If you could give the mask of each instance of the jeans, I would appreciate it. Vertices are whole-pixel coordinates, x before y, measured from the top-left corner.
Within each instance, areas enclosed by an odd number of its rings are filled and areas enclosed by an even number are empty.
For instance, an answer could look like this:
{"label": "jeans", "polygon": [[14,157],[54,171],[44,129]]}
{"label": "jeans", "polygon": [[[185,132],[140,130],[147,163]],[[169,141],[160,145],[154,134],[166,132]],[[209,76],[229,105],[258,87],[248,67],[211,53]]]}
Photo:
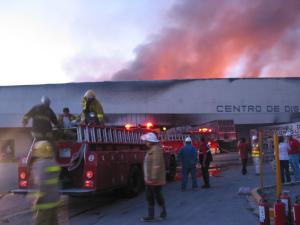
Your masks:
{"label": "jeans", "polygon": [[191,173],[192,179],[192,186],[193,188],[197,188],[198,186],[196,176],[196,168],[195,166],[190,168],[184,167],[182,169],[183,176],[182,179],[182,185],[181,187],[183,190],[186,189],[186,188],[188,181],[189,174]]}
{"label": "jeans", "polygon": [[209,175],[209,168],[210,164],[211,163],[207,162],[203,165],[203,163],[201,167],[203,179],[204,183],[204,185],[208,187],[210,186]]}
{"label": "jeans", "polygon": [[247,158],[245,159],[241,159],[242,163],[242,173],[244,176],[247,172],[247,163],[248,159]]}
{"label": "jeans", "polygon": [[145,189],[146,197],[148,203],[148,207],[151,208],[153,208],[155,204],[155,199],[156,201],[160,207],[164,207],[165,206],[165,202],[161,192],[162,186],[146,185]]}
{"label": "jeans", "polygon": [[289,160],[280,160],[280,164],[281,178],[281,182],[284,183],[286,182],[284,181],[288,182],[291,182],[290,174],[289,169]]}
{"label": "jeans", "polygon": [[300,181],[300,174],[299,159],[299,154],[290,154],[289,156],[289,160],[294,173],[294,176],[296,181]]}

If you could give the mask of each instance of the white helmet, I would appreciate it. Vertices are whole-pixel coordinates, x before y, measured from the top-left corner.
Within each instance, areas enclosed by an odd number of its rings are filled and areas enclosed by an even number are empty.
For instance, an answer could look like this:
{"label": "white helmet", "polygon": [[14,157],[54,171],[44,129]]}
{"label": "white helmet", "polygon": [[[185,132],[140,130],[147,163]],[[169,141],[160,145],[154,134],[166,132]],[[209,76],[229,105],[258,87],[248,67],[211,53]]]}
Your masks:
{"label": "white helmet", "polygon": [[257,136],[255,135],[253,136],[252,137],[253,142],[255,140],[257,140]]}
{"label": "white helmet", "polygon": [[86,93],[84,95],[85,98],[91,99],[96,97],[96,94],[93,90],[90,90],[86,91]]}
{"label": "white helmet", "polygon": [[285,135],[287,137],[288,137],[292,136],[292,132],[291,131],[287,131]]}
{"label": "white helmet", "polygon": [[185,142],[192,142],[191,136],[190,138],[189,136],[185,138]]}
{"label": "white helmet", "polygon": [[147,133],[143,135],[140,137],[142,141],[152,142],[157,143],[155,142],[159,142],[159,141],[156,135],[157,134],[152,133],[154,132],[151,132]]}

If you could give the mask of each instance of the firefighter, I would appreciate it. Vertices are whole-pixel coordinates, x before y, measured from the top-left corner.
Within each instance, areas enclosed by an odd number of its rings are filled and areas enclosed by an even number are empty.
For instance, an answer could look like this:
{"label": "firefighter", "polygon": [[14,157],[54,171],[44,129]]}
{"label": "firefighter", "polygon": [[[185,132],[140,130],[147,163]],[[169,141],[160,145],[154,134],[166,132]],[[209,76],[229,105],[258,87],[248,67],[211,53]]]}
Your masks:
{"label": "firefighter", "polygon": [[53,111],[50,107],[50,103],[51,103],[50,99],[46,96],[41,97],[41,104],[37,105],[32,108],[24,115],[23,120],[23,126],[27,126],[29,120],[31,117],[33,121],[32,124],[32,136],[38,140],[52,139],[53,134],[52,131],[52,124],[56,126],[58,125],[57,117]]}
{"label": "firefighter", "polygon": [[60,168],[56,162],[54,158],[53,147],[49,141],[37,141],[34,146],[32,156],[33,156],[32,160],[31,173],[33,176],[33,188],[38,191],[33,194],[34,198],[33,210],[35,215],[34,220],[34,225],[58,225],[57,209],[60,204],[60,198],[58,185],[59,179]]}
{"label": "firefighter", "polygon": [[93,123],[98,124],[103,124],[104,122],[104,115],[103,108],[101,104],[96,98],[96,93],[92,90],[88,90],[84,95],[82,99],[82,108],[81,119],[81,123],[85,124],[89,124]]}
{"label": "firefighter", "polygon": [[252,157],[255,170],[255,174],[258,175],[260,174],[260,150],[258,142],[258,139],[256,135],[255,135],[253,136],[252,137]]}
{"label": "firefighter", "polygon": [[148,148],[147,152],[144,159],[144,176],[146,192],[146,197],[148,204],[148,216],[141,218],[141,221],[146,222],[155,220],[154,213],[155,199],[158,204],[160,208],[160,215],[158,219],[161,220],[166,219],[167,215],[165,204],[165,201],[161,192],[162,186],[166,184],[165,169],[165,164],[164,160],[163,151],[160,145],[156,135],[151,132],[141,136],[141,140],[145,141],[145,143]]}
{"label": "firefighter", "polygon": [[185,140],[185,146],[181,149],[180,150],[178,154],[178,160],[181,162],[182,166],[182,178],[181,191],[186,191],[186,187],[188,180],[189,174],[191,174],[192,180],[192,185],[193,189],[197,189],[198,187],[196,176],[197,153],[197,149],[192,145],[192,139],[188,136]]}

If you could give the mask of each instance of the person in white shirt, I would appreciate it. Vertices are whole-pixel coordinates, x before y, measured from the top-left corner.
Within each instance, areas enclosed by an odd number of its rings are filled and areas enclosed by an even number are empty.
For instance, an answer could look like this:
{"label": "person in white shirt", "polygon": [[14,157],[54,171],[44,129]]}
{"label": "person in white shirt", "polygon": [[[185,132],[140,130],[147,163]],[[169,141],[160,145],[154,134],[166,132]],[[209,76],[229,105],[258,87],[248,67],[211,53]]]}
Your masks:
{"label": "person in white shirt", "polygon": [[285,141],[283,136],[280,136],[279,139],[279,158],[280,162],[281,178],[281,182],[283,183],[287,182],[287,183],[291,182],[291,179],[289,169],[289,162],[288,147],[288,143]]}

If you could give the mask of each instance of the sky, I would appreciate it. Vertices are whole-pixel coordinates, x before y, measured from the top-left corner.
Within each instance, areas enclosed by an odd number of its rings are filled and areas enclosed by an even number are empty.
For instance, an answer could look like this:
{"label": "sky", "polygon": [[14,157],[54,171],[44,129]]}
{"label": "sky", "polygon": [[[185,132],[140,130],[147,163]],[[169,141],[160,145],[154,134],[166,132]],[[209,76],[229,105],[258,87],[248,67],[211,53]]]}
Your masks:
{"label": "sky", "polygon": [[16,0],[0,1],[0,85],[13,85],[118,80],[139,80],[197,78],[250,77],[300,77],[300,0],[295,0],[173,0],[154,1],[144,0],[50,0],[28,0],[24,1]]}

